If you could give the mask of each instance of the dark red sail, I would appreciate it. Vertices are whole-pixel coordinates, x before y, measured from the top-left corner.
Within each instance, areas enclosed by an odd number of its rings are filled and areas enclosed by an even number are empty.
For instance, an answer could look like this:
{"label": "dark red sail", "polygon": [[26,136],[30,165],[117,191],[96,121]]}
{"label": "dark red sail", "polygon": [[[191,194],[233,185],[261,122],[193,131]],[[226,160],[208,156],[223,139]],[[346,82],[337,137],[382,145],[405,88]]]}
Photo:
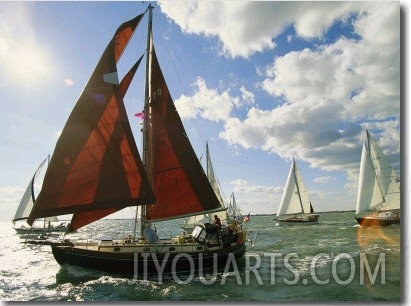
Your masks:
{"label": "dark red sail", "polygon": [[131,206],[149,204],[154,202],[154,196],[134,140],[123,102],[122,92],[118,81],[116,64],[133,32],[141,19],[142,14],[121,25],[106,48],[89,81],[71,113],[53,152],[48,169],[45,175],[43,186],[28,220],[30,226],[36,218],[106,209],[121,208]]}
{"label": "dark red sail", "polygon": [[203,211],[220,209],[221,205],[214,192],[202,167],[190,143],[181,120],[172,99],[160,68],[154,49],[152,47],[150,86],[149,109],[147,129],[147,146],[146,169],[158,204],[146,206],[146,219],[151,221],[178,218],[195,214]]}
{"label": "dark red sail", "polygon": [[[87,211],[74,213],[68,230],[68,233],[93,222],[107,216],[120,210],[128,206],[127,204],[125,207],[118,207],[102,209],[98,209],[91,211]],[[123,99],[135,74],[140,64],[142,57],[141,57],[125,76],[122,80],[120,84],[120,94]],[[126,115],[126,112],[123,104],[118,106],[122,113]],[[131,176],[129,178],[130,182],[129,183],[131,187],[134,182],[135,177]],[[123,129],[127,129],[130,125],[126,124]],[[139,162],[139,167],[143,166]],[[140,170],[142,172],[144,171],[141,167]]]}

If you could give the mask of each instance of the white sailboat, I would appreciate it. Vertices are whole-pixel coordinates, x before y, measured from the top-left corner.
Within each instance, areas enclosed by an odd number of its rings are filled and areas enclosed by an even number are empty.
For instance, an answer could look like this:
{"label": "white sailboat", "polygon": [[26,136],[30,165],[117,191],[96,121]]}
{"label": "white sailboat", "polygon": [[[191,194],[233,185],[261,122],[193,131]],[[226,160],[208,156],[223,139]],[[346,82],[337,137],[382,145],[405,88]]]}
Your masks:
{"label": "white sailboat", "polygon": [[234,194],[234,192],[233,191],[230,197],[230,200],[227,211],[228,213],[229,218],[238,222],[241,222],[242,220],[242,216],[240,207],[237,204]]}
{"label": "white sailboat", "polygon": [[[58,263],[74,265],[120,274],[137,275],[209,270],[243,258],[245,254],[245,232],[225,233],[208,223],[195,226],[191,234],[174,237],[162,237],[152,240],[157,235],[145,235],[153,222],[167,221],[221,210],[221,205],[194,151],[175,106],[160,66],[154,45],[152,29],[152,5],[145,12],[121,24],[106,47],[97,65],[71,113],[58,140],[45,176],[42,188],[28,219],[29,225],[38,217],[73,214],[69,231],[78,229],[127,207],[140,206],[140,233],[123,239],[92,241],[71,241],[67,238],[60,242],[51,244],[52,253]],[[143,155],[141,158],[130,124],[123,99],[143,57],[142,55],[120,81],[117,72],[117,63],[142,19],[147,15],[148,20],[146,49],[143,53],[146,57],[144,89],[143,136]]]}
{"label": "white sailboat", "polygon": [[221,210],[213,212],[212,214],[208,213],[196,215],[184,219],[184,223],[183,227],[185,231],[191,230],[196,224],[203,223],[213,223],[214,215],[217,215],[223,224],[226,225],[229,220],[226,204],[222,196],[219,183],[215,174],[211,159],[211,154],[210,154],[208,142],[206,142],[206,171],[207,177],[217,197],[221,204]]}
{"label": "white sailboat", "polygon": [[[43,167],[48,160],[48,156],[38,167],[29,183],[23,196],[20,202],[16,212],[12,220],[13,224],[13,227],[18,234],[34,233],[65,232],[68,228],[68,224],[63,222],[57,225],[54,223],[59,222],[58,217],[54,216],[47,217],[42,220],[38,219],[34,225],[30,226],[25,222],[28,218],[33,208],[35,201],[35,184],[40,173]],[[42,221],[43,225],[39,225],[40,221]]]}
{"label": "white sailboat", "polygon": [[366,129],[366,138],[363,145],[362,152],[359,179],[356,209],[355,218],[360,225],[367,226],[387,226],[393,224],[400,224],[400,180],[386,157],[370,133]]}
{"label": "white sailboat", "polygon": [[314,210],[309,197],[308,192],[302,178],[301,174],[296,165],[295,159],[293,158],[287,181],[284,190],[278,211],[274,220],[281,222],[308,223],[317,222],[319,218],[319,214],[314,213]]}

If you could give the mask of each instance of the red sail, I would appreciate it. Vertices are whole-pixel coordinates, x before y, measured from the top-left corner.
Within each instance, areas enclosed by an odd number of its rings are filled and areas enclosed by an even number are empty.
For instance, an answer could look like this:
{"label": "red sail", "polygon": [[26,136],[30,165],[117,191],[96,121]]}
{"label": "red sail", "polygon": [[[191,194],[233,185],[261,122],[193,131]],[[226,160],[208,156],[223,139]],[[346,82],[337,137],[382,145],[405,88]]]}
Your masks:
{"label": "red sail", "polygon": [[105,209],[122,208],[129,206],[149,204],[154,202],[154,197],[133,137],[123,102],[122,93],[117,79],[116,61],[120,56],[133,32],[141,19],[142,14],[121,25],[108,45],[83,92],[76,104],[67,122],[57,143],[44,179],[43,186],[28,220],[30,226],[36,218]]}
{"label": "red sail", "polygon": [[178,218],[204,211],[217,209],[221,206],[193,149],[186,134],[184,127],[173,102],[157,60],[155,52],[153,47],[152,51],[150,88],[150,103],[149,108],[147,129],[148,137],[147,144],[146,167],[157,201],[155,205],[146,206],[146,219],[151,221]]}
{"label": "red sail", "polygon": [[[118,211],[125,207],[116,207],[114,208],[101,209],[90,211],[80,212],[73,214],[73,216],[69,228],[67,232],[70,232],[78,229],[79,228],[98,220],[102,218]],[[124,77],[120,84],[120,91],[121,97],[125,98],[124,97],[135,74],[137,70],[142,59],[142,56]],[[128,176],[130,187],[133,185],[133,180],[135,179],[132,175]],[[124,113],[125,113],[124,105],[122,104],[118,106],[122,108]],[[127,128],[127,126],[124,127]]]}

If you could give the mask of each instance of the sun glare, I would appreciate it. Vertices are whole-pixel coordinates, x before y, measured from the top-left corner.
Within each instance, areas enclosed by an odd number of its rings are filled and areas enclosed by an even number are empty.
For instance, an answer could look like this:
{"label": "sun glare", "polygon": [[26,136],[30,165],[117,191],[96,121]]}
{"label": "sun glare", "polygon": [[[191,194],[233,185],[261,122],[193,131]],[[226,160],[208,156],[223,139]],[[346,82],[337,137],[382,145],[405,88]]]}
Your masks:
{"label": "sun glare", "polygon": [[39,82],[47,76],[47,70],[45,55],[41,51],[31,47],[23,47],[11,54],[9,54],[10,63],[10,73],[17,81],[25,83],[30,86]]}

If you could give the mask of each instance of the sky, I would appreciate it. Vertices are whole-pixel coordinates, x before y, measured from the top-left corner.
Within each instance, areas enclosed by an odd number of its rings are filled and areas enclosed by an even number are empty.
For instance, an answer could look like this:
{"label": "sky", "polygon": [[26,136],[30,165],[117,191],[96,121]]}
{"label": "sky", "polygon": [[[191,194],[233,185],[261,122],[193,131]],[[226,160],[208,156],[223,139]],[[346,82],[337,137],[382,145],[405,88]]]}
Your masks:
{"label": "sky", "polygon": [[[213,164],[223,195],[228,202],[232,192],[243,214],[273,214],[277,212],[292,159],[296,161],[316,211],[355,210],[359,169],[365,128],[373,135],[401,178],[400,149],[400,41],[400,8],[406,15],[407,7],[400,1],[329,1],[300,2],[296,1],[202,1],[153,2],[153,33],[157,54],[172,96],[196,153],[204,161],[205,143],[208,142]],[[22,196],[36,168],[45,157],[53,152],[59,133],[106,46],[119,25],[144,11],[148,4],[144,2],[0,2],[0,91],[2,96],[0,106],[0,220],[11,220]],[[140,120],[132,115],[141,111],[144,94],[143,77],[138,74],[125,99],[136,140],[140,139]],[[119,73],[125,73],[143,52],[147,18],[145,17],[119,64]],[[130,208],[117,213],[116,217],[132,217]]]}

